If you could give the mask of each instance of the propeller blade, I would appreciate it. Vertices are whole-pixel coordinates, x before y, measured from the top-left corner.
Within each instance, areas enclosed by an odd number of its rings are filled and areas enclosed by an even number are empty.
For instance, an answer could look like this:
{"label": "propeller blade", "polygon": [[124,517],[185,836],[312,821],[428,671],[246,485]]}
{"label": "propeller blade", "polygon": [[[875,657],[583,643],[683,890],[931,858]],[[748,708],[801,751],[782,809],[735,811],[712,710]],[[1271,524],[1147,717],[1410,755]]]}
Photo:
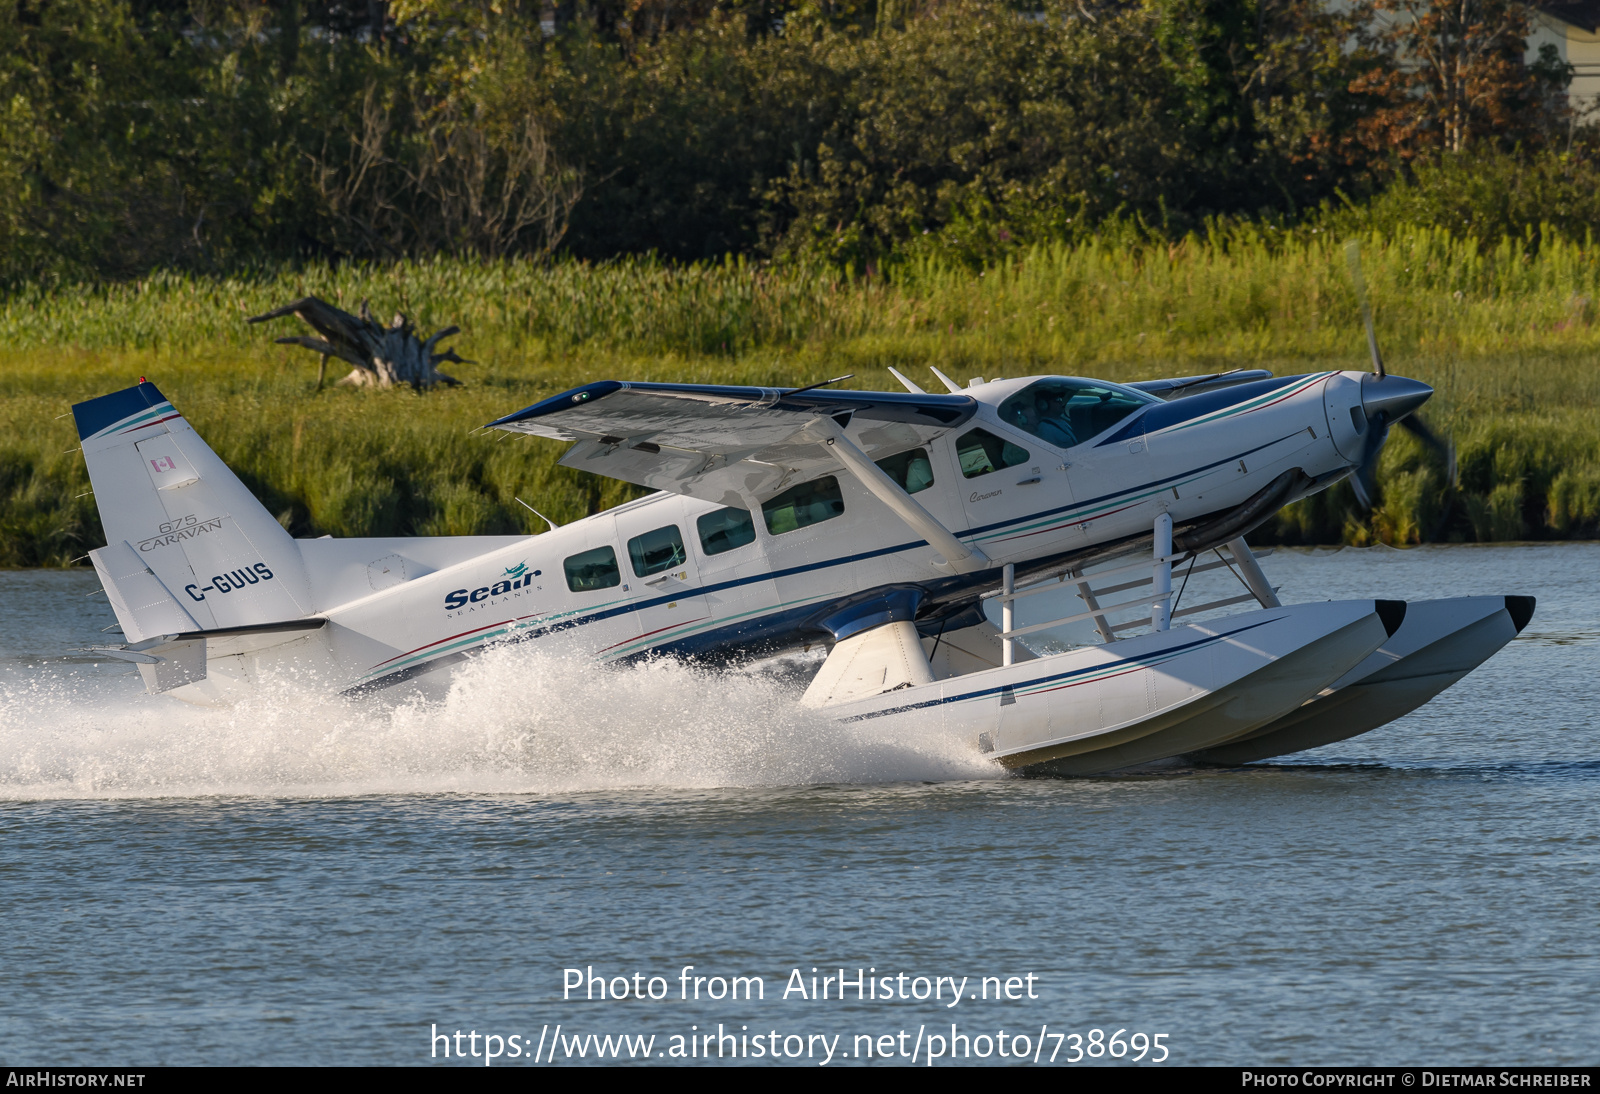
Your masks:
{"label": "propeller blade", "polygon": [[1376,474],[1378,461],[1389,431],[1389,423],[1383,417],[1369,419],[1367,439],[1361,462],[1351,478],[1351,484],[1363,509],[1369,511],[1373,508],[1377,492]]}
{"label": "propeller blade", "polygon": [[1440,438],[1417,414],[1413,413],[1400,420],[1399,424],[1425,445],[1439,455],[1446,465],[1448,485],[1453,488],[1457,485],[1457,470],[1453,443],[1448,443]]}
{"label": "propeller blade", "polygon": [[1370,512],[1373,506],[1373,498],[1368,486],[1364,480],[1366,469],[1363,467],[1350,476],[1349,480],[1358,502],[1364,511]]}
{"label": "propeller blade", "polygon": [[1418,414],[1412,414],[1401,419],[1399,424],[1424,444],[1442,456],[1446,453],[1446,447],[1444,443],[1425,423]]}
{"label": "propeller blade", "polygon": [[1381,379],[1387,375],[1377,343],[1374,324],[1365,281],[1361,268],[1359,241],[1352,240],[1346,244],[1345,253],[1363,317],[1374,374]]}
{"label": "propeller blade", "polygon": [[1368,417],[1368,436],[1361,460],[1350,480],[1358,501],[1366,512],[1373,508],[1377,492],[1376,475],[1378,459],[1390,428],[1396,421],[1445,460],[1450,489],[1456,486],[1457,470],[1453,443],[1445,443],[1413,412],[1434,393],[1431,388],[1421,382],[1402,378],[1386,383],[1387,375],[1377,340],[1368,291],[1361,265],[1359,240],[1350,240],[1344,248],[1352,282],[1359,302],[1374,374],[1362,380],[1362,403]]}

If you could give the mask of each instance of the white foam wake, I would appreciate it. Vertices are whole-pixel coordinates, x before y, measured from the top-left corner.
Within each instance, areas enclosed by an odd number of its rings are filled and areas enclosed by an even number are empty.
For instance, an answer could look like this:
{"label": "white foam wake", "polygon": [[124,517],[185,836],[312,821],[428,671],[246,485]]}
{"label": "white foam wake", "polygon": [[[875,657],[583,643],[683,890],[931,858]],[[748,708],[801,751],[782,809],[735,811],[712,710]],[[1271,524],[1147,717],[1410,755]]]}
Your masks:
{"label": "white foam wake", "polygon": [[991,778],[1000,770],[964,743],[934,731],[912,736],[868,723],[841,725],[797,706],[794,686],[765,675],[716,672],[671,661],[603,670],[584,659],[532,647],[498,648],[461,667],[440,697],[344,699],[278,679],[226,709],[201,708],[139,691],[137,679],[39,673],[0,685],[0,799],[159,797],[220,795],[337,796],[383,793],[539,793],[647,786],[688,788]]}

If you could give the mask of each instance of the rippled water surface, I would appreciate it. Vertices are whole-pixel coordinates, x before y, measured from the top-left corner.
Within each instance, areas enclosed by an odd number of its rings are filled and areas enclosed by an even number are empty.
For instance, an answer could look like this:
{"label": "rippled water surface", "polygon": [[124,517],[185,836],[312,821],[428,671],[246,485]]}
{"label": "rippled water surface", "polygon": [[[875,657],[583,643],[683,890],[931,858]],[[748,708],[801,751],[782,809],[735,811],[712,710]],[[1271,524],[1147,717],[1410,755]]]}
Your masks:
{"label": "rippled water surface", "polygon": [[[1595,711],[1600,704],[1600,545],[1277,553],[1265,566],[1287,600],[1529,593],[1541,601],[1529,629],[1477,672],[1415,714],[1362,737],[1262,766],[1067,781],[1007,779],[960,741],[876,737],[796,712],[783,684],[762,676],[718,677],[671,665],[602,673],[548,651],[504,650],[469,665],[446,695],[354,704],[279,685],[229,710],[202,710],[144,693],[136,675],[72,659],[114,620],[91,574],[0,572],[0,1058],[9,1063],[419,1063],[429,1060],[429,1026],[537,1037],[548,1023],[583,1032],[675,1034],[717,1026],[851,1036],[939,1030],[1164,1031],[1175,1063],[1592,1063],[1600,1009],[1600,762]],[[779,999],[791,968],[968,976],[1037,974],[1035,1000],[938,1003]],[[562,968],[593,965],[598,973],[671,977],[671,1001],[563,1003]],[[683,965],[711,974],[765,976],[765,1002],[676,1001]]]}

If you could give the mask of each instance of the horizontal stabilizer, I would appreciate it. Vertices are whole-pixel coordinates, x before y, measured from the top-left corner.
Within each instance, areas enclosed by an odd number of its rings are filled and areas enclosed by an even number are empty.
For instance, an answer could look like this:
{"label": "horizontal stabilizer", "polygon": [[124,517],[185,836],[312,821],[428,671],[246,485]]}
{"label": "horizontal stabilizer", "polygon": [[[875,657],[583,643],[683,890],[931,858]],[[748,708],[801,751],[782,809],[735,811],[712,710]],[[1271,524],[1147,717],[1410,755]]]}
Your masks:
{"label": "horizontal stabilizer", "polygon": [[178,633],[170,636],[175,641],[245,637],[282,633],[296,633],[319,629],[327,624],[327,619],[319,617],[293,620]]}
{"label": "horizontal stabilizer", "polygon": [[86,652],[136,664],[151,695],[206,680],[208,656],[215,652],[207,645],[209,640],[267,638],[265,643],[246,644],[251,648],[264,648],[290,639],[270,639],[274,635],[294,635],[318,629],[326,625],[326,618],[315,618],[205,630],[191,630],[145,637],[127,645],[111,647],[92,647]]}
{"label": "horizontal stabilizer", "polygon": [[203,640],[174,641],[168,636],[152,641],[147,641],[136,646],[92,647],[84,651],[101,659],[107,658],[136,664],[150,694],[159,694],[186,685],[203,681],[207,674],[207,647]]}
{"label": "horizontal stabilizer", "polygon": [[159,657],[151,663],[140,663],[137,667],[149,693],[158,694],[189,684],[199,683],[207,677],[207,650],[205,641],[194,640],[174,644],[163,648]]}

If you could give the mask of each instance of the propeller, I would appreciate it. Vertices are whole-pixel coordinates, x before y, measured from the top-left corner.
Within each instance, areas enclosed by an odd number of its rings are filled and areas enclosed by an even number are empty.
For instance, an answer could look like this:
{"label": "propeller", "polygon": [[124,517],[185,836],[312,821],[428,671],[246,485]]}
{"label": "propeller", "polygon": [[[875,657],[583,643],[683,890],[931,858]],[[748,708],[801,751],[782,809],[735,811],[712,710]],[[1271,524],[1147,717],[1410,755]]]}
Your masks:
{"label": "propeller", "polygon": [[1398,424],[1441,457],[1446,466],[1449,488],[1455,488],[1457,476],[1454,446],[1443,441],[1415,412],[1433,393],[1433,389],[1419,381],[1387,374],[1378,345],[1370,302],[1361,266],[1359,242],[1353,240],[1346,244],[1345,253],[1360,306],[1374,372],[1362,380],[1362,406],[1367,422],[1366,437],[1360,461],[1350,481],[1363,510],[1371,511],[1376,495],[1376,472],[1378,459],[1392,425]]}

